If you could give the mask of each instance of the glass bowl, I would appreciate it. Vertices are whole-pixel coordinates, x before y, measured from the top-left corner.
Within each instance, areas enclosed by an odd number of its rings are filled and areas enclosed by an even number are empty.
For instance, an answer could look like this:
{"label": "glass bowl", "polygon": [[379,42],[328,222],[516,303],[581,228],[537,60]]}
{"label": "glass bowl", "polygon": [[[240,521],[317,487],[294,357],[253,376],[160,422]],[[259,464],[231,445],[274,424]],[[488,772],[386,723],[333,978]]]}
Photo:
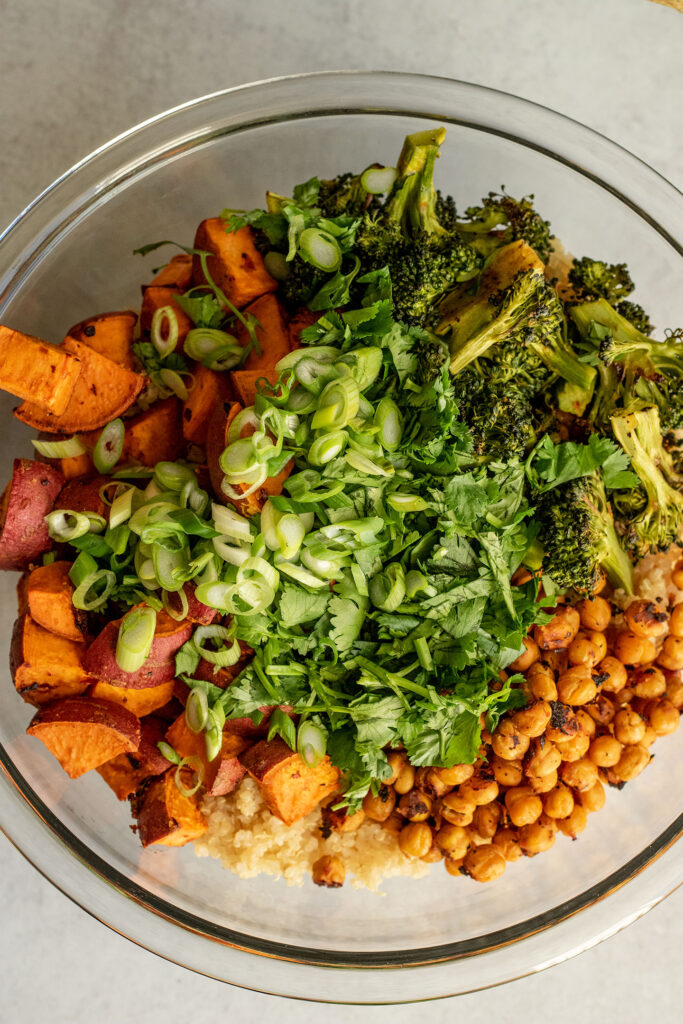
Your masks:
{"label": "glass bowl", "polygon": [[[332,892],[307,884],[299,890],[265,877],[242,881],[191,850],[142,849],[131,831],[128,805],[118,803],[95,772],[72,783],[40,743],[24,735],[32,711],[16,697],[8,678],[0,698],[0,822],[7,835],[41,872],[84,909],[139,944],[198,972],[253,989],[301,998],[364,1003],[420,1000],[471,991],[539,970],[593,945],[654,905],[683,880],[683,760],[679,735],[658,742],[654,764],[622,793],[613,792],[577,843],[561,838],[550,853],[510,866],[501,880],[489,887],[448,876],[438,864],[425,880],[398,879],[385,883],[383,898],[349,888]],[[597,133],[539,106],[486,88],[442,79],[401,74],[352,72],[313,75],[268,81],[207,96],[146,122],[93,153],[50,187],[11,226],[0,242],[0,321],[58,342],[70,324],[98,311],[137,305],[140,285],[160,258],[132,256],[134,247],[168,237],[190,244],[197,222],[225,208],[259,205],[267,186],[287,195],[295,182],[381,161],[392,163],[405,133],[439,122],[449,127],[437,179],[462,208],[503,183],[514,196],[530,192],[569,251],[628,262],[642,300],[660,328],[681,322],[683,197],[654,171]],[[2,396],[2,477],[8,478],[12,457],[30,453],[29,432],[11,416],[11,399]],[[6,650],[15,613],[14,578],[3,574],[0,584],[3,641]]]}

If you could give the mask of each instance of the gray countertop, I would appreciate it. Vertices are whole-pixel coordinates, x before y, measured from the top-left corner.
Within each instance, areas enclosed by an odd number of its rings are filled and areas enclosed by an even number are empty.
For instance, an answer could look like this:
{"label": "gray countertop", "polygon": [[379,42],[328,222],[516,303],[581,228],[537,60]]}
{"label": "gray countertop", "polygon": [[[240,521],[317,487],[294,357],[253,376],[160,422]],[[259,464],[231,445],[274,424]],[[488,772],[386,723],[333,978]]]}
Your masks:
{"label": "gray countertop", "polygon": [[[596,128],[651,164],[680,187],[683,183],[680,140],[682,99],[680,69],[683,16],[646,0],[299,0],[253,0],[243,5],[231,0],[168,0],[144,4],[121,0],[0,0],[0,182],[0,226],[10,221],[37,192],[86,153],[127,127],[182,101],[224,87],[274,75],[331,68],[374,68],[428,72],[490,85],[542,103]],[[232,1019],[255,1021],[273,1012],[285,1024],[307,1013],[300,1005],[234,989],[192,974],[133,946],[83,913],[40,877],[7,842],[0,841],[1,962],[0,1021],[15,1024],[114,1024],[142,1020],[147,1024],[175,1024],[188,1018],[205,1024]],[[683,893],[679,892],[624,932],[563,966],[499,989],[416,1008],[327,1008],[319,1010],[331,1021],[407,1022],[428,1014],[433,1022],[459,1019],[478,1024],[498,1013],[503,1021],[548,1019],[556,1022],[642,1021],[646,1017],[661,1024],[680,1020]],[[667,742],[682,744],[682,732]]]}

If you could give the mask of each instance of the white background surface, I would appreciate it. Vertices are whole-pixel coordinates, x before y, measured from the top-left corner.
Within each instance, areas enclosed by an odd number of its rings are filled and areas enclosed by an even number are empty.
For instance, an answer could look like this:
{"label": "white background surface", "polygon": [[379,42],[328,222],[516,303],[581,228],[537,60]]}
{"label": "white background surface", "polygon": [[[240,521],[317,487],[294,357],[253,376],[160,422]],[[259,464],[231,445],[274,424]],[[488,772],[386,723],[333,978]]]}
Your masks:
{"label": "white background surface", "polygon": [[[9,222],[37,192],[87,152],[129,126],[172,105],[217,89],[272,75],[331,68],[375,68],[434,73],[494,86],[545,104],[598,129],[653,165],[680,187],[683,183],[681,142],[683,15],[643,0],[244,0],[5,0],[0,0],[0,227]],[[84,914],[44,881],[9,844],[0,839],[0,1024],[155,1024],[251,1022],[274,1016],[283,1024],[322,1014],[331,1023],[353,1021],[401,1024],[429,1018],[430,1022],[537,1021],[628,1024],[649,1020],[662,1024],[681,1020],[683,989],[681,962],[683,895],[681,891],[623,933],[565,965],[499,989],[434,1004],[400,1008],[313,1007],[240,991],[189,973],[133,946]]]}

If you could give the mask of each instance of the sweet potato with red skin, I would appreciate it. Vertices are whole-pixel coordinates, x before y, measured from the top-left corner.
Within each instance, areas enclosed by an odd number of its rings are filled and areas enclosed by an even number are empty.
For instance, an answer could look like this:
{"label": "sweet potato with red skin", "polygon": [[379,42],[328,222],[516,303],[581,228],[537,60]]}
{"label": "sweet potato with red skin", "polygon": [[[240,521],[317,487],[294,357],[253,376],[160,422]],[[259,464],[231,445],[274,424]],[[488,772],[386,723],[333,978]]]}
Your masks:
{"label": "sweet potato with red skin", "polygon": [[177,288],[152,285],[144,288],[143,293],[143,299],[140,316],[140,325],[142,332],[150,333],[154,314],[158,309],[168,306],[175,312],[178,325],[178,335],[176,351],[182,352],[185,339],[188,333],[194,326],[193,322],[176,302],[179,292]]}
{"label": "sweet potato with red skin", "polygon": [[35,429],[56,434],[90,431],[101,428],[124,413],[136,400],[148,380],[145,376],[128,370],[80,342],[68,337],[58,351],[63,351],[78,358],[81,364],[81,370],[66,408],[60,415],[53,415],[45,411],[34,401],[25,401],[13,412],[17,418]]}
{"label": "sweet potato with red skin", "polygon": [[39,566],[32,570],[27,579],[27,599],[28,611],[34,622],[53,633],[77,642],[85,642],[87,630],[87,616],[85,612],[75,608],[72,599],[75,588],[69,577],[71,562],[56,561],[44,566]]}
{"label": "sweet potato with red skin", "polygon": [[150,714],[167,704],[174,694],[174,681],[172,680],[140,689],[127,686],[121,686],[99,680],[94,683],[88,692],[92,696],[109,700],[127,709],[140,718]]}
{"label": "sweet potato with red skin", "polygon": [[200,445],[205,445],[210,418],[215,407],[228,400],[231,395],[230,382],[226,373],[209,369],[197,363],[193,370],[195,380],[188,397],[183,404],[182,419],[182,434],[186,441]]}
{"label": "sweet potato with red skin", "polygon": [[119,800],[125,800],[139,788],[144,780],[152,776],[163,774],[170,767],[170,763],[161,753],[157,745],[163,738],[163,727],[161,722],[152,716],[141,720],[141,738],[139,747],[135,752],[119,755],[96,769],[101,776],[114,792]]}
{"label": "sweet potato with red skin", "polygon": [[111,477],[103,476],[97,476],[87,479],[77,479],[69,481],[60,492],[55,502],[55,508],[80,512],[87,512],[97,514],[108,520],[109,508],[104,501],[100,493],[101,488],[106,484],[111,483]]}
{"label": "sweet potato with red skin", "polygon": [[168,264],[159,270],[150,283],[151,286],[162,286],[171,287],[183,292],[189,289],[192,283],[192,255],[181,253],[172,257]]}
{"label": "sweet potato with red skin", "polygon": [[16,586],[18,614],[19,616],[28,614],[29,610],[28,601],[28,581],[30,573],[25,571],[20,577]]}
{"label": "sweet potato with red skin", "polygon": [[119,801],[126,800],[135,793],[149,776],[143,769],[133,767],[127,754],[120,754],[96,768],[96,770],[116,796]]}
{"label": "sweet potato with red skin", "polygon": [[[210,253],[207,259],[207,268],[214,282],[237,308],[242,308],[259,296],[277,289],[278,283],[266,271],[262,255],[255,246],[253,233],[248,226],[233,232],[227,232],[225,223],[219,216],[201,221],[195,236],[194,247]],[[199,256],[193,256],[193,280],[196,286],[206,284]]]}
{"label": "sweet potato with red skin", "polygon": [[205,625],[212,624],[218,618],[220,613],[215,609],[209,607],[198,600],[195,593],[196,588],[193,583],[189,582],[184,585],[184,590],[188,603],[188,608],[186,617],[192,622],[199,625]]}
{"label": "sweet potato with red skin", "polygon": [[51,702],[38,710],[26,732],[40,739],[71,778],[77,778],[120,754],[135,751],[140,744],[141,732],[139,721],[133,714],[115,704],[90,697],[71,697]]}
{"label": "sweet potato with red skin", "polygon": [[290,351],[301,347],[301,334],[304,329],[314,324],[323,314],[319,312],[310,311],[306,307],[298,310],[290,320],[288,326],[288,331],[290,343]]}
{"label": "sweet potato with red skin", "polygon": [[0,569],[22,571],[26,569],[53,546],[44,517],[53,509],[55,500],[64,485],[64,479],[61,473],[53,467],[39,462],[25,459],[14,459],[12,479],[0,499]]}
{"label": "sweet potato with red skin", "polygon": [[[290,351],[290,339],[283,308],[273,294],[264,294],[244,309],[245,314],[251,314],[257,318],[256,336],[260,347],[260,354],[252,348],[245,362],[244,369],[249,370],[273,371],[274,365]],[[240,343],[245,347],[249,341],[249,334],[241,323],[236,326],[236,335]]]}
{"label": "sweet potato with red skin", "polygon": [[90,317],[73,326],[67,333],[69,337],[84,344],[124,368],[132,371],[135,365],[132,348],[136,323],[138,318],[136,312],[129,310],[104,313]]}
{"label": "sweet potato with red skin", "polygon": [[53,700],[82,694],[94,680],[83,664],[84,645],[50,632],[34,622],[29,614],[23,614],[15,621],[10,647],[10,669],[16,690],[26,702],[39,706]]}
{"label": "sweet potato with red skin", "polygon": [[238,760],[238,756],[248,748],[251,742],[248,738],[224,732],[221,750],[211,762],[207,759],[204,733],[195,734],[187,727],[184,711],[166,732],[166,740],[181,757],[197,757],[203,766],[203,786],[210,795],[225,795],[234,789],[247,771]]}
{"label": "sweet potato with red skin", "polygon": [[[124,672],[119,668],[115,658],[120,620],[108,622],[87,650],[83,659],[86,670],[99,681],[109,683],[122,688],[141,689],[156,687],[173,680],[175,676],[175,666],[174,657],[177,650],[190,638],[193,628],[192,624],[187,622],[176,622],[160,612],[157,617],[157,629],[147,660],[137,672],[130,673]],[[173,629],[167,626],[166,618],[175,625]]]}
{"label": "sweet potato with red skin", "polygon": [[123,450],[120,465],[138,464],[152,468],[160,461],[174,461],[179,457],[183,444],[181,425],[181,404],[178,398],[172,396],[154,404],[147,410],[125,420],[125,433]]}
{"label": "sweet potato with red skin", "polygon": [[39,339],[0,324],[0,388],[22,399],[27,399],[46,414],[59,415],[64,413],[71,399],[82,369],[77,355]]}
{"label": "sweet potato with red skin", "polygon": [[296,752],[292,751],[283,740],[278,737],[270,741],[261,740],[239,757],[247,771],[258,785],[265,803],[271,812],[286,824],[290,825],[309,814],[318,803],[338,789],[340,773],[326,755],[315,768],[308,767]]}
{"label": "sweet potato with red skin", "polygon": [[[176,847],[181,846],[197,838],[205,832],[208,826],[199,808],[199,799],[196,794],[190,797],[182,796],[175,781],[176,767],[170,769],[163,775],[146,782],[131,799],[133,814],[137,821],[137,831],[143,847],[157,844]],[[188,770],[188,789],[192,772]]]}
{"label": "sweet potato with red skin", "polygon": [[254,406],[257,391],[257,382],[266,380],[273,385],[277,384],[278,375],[274,368],[266,368],[264,369],[232,371],[231,378],[236,399],[245,407]]}

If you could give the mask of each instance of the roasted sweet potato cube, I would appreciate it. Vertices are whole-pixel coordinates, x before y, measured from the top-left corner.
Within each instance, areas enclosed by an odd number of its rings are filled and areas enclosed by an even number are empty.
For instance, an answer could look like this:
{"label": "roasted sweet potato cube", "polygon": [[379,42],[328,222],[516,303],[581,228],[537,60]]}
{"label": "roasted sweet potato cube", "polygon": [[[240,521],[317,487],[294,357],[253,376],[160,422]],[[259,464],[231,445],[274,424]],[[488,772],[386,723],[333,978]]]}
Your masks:
{"label": "roasted sweet potato cube", "polygon": [[160,269],[149,284],[153,286],[165,286],[184,291],[190,288],[192,281],[192,256],[184,253],[173,256],[167,265]]}
{"label": "roasted sweet potato cube", "polygon": [[276,384],[278,376],[273,368],[232,371],[231,378],[237,400],[245,407],[254,406],[258,381],[267,381],[272,384]]}
{"label": "roasted sweet potato cube", "polygon": [[340,774],[326,755],[315,768],[308,767],[297,753],[293,751],[278,737],[271,741],[260,741],[244,753],[240,759],[250,775],[257,782],[263,798],[270,811],[288,825],[306,816],[325,798],[338,789]]}
{"label": "roasted sweet potato cube", "polygon": [[209,423],[213,410],[228,399],[231,389],[227,375],[223,372],[215,372],[198,363],[194,369],[194,385],[183,405],[182,418],[182,432],[185,440],[198,445],[205,445]]}
{"label": "roasted sweet potato cube", "polygon": [[95,679],[121,687],[141,690],[157,687],[164,683],[172,682],[175,676],[175,653],[189,638],[192,632],[192,624],[187,622],[176,622],[161,611],[157,616],[157,627],[148,658],[137,672],[128,673],[121,670],[116,661],[116,649],[120,619],[107,623],[85,653],[83,661],[86,668]]}
{"label": "roasted sweet potato cube", "polygon": [[38,710],[27,730],[28,734],[38,737],[56,758],[70,777],[75,778],[123,753],[136,751],[140,743],[141,731],[139,721],[132,713],[110,702],[90,697],[73,697],[53,701]]}
{"label": "roasted sweet potato cube", "polygon": [[88,346],[119,365],[129,370],[134,370],[134,361],[132,348],[137,320],[137,314],[130,310],[98,314],[88,318],[73,326],[68,332],[68,336]]}
{"label": "roasted sweet potato cube", "polygon": [[12,479],[0,498],[0,569],[22,571],[26,569],[53,546],[44,517],[53,509],[54,503],[64,484],[64,478],[56,468],[39,462],[25,459],[14,459]]}
{"label": "roasted sweet potato cube", "polygon": [[163,739],[163,727],[161,722],[152,716],[141,720],[141,738],[139,748],[133,753],[121,754],[97,768],[98,772],[116,794],[119,800],[124,800],[137,791],[144,780],[148,777],[163,774],[171,765],[158,749],[157,743]]}
{"label": "roasted sweet potato cube", "polygon": [[339,800],[339,794],[335,794],[327,805],[322,808],[322,818],[321,833],[324,839],[333,832],[345,833],[357,830],[365,819],[365,811],[361,808],[352,814],[348,813],[347,808],[334,809],[333,805]]}
{"label": "roasted sweet potato cube", "polygon": [[82,366],[76,354],[0,324],[0,388],[22,399],[28,400],[44,413],[58,416],[64,413],[72,397]]}
{"label": "roasted sweet potato cube", "polygon": [[96,770],[121,802],[126,800],[138,790],[148,775],[143,769],[133,767],[128,754],[120,754],[96,768]]}
{"label": "roasted sweet potato cube", "polygon": [[154,315],[158,309],[168,306],[175,312],[178,324],[178,332],[177,351],[182,352],[185,338],[194,325],[192,321],[177,303],[178,289],[170,287],[160,287],[156,285],[152,285],[145,288],[143,294],[143,299],[140,317],[140,324],[142,332],[150,332]]}
{"label": "roasted sweet potato cube", "polygon": [[224,733],[221,750],[211,762],[207,760],[204,733],[194,734],[189,730],[183,712],[166,732],[166,740],[181,757],[197,757],[203,766],[203,784],[207,792],[213,795],[223,795],[234,790],[246,771],[238,758],[250,745],[251,739],[239,735]]}
{"label": "roasted sweet potato cube", "polygon": [[49,631],[72,641],[82,642],[86,639],[87,619],[85,612],[75,608],[72,599],[75,589],[69,577],[71,562],[56,561],[48,565],[36,567],[29,575],[27,581],[27,609],[33,621]]}
{"label": "roasted sweet potato cube", "polygon": [[92,696],[109,700],[129,710],[138,717],[144,717],[164,706],[173,697],[175,684],[173,680],[140,689],[117,685],[99,680],[91,688],[89,692]]}
{"label": "roasted sweet potato cube", "polygon": [[175,782],[176,768],[171,768],[163,775],[144,784],[132,799],[133,813],[137,820],[137,830],[143,847],[157,844],[176,847],[181,846],[197,838],[205,832],[208,826],[199,808],[199,801],[196,795],[188,797],[182,795]]}
{"label": "roasted sweet potato cube", "polygon": [[[81,478],[95,473],[90,452],[86,451],[80,455],[57,458],[48,458],[39,454],[36,455],[37,461],[50,465],[60,472],[66,481]],[[38,439],[56,442],[66,440],[67,437],[40,431]],[[98,430],[95,440],[100,435]]]}
{"label": "roasted sweet potato cube", "polygon": [[301,334],[304,329],[313,325],[323,314],[319,312],[310,311],[306,308],[302,308],[296,312],[289,322],[288,326],[288,330],[290,342],[290,351],[301,347]]}
{"label": "roasted sweet potato cube", "polygon": [[10,669],[16,690],[24,700],[36,706],[40,706],[59,698],[81,695],[93,680],[83,665],[84,645],[51,632],[34,622],[30,615],[22,614],[15,623],[10,648]]}
{"label": "roasted sweet potato cube", "polygon": [[[254,301],[243,311],[254,315],[258,321],[256,336],[259,343],[260,353],[252,349],[247,358],[244,366],[245,370],[273,371],[275,364],[291,350],[289,333],[282,307],[275,296],[271,294],[265,294]],[[238,339],[242,345],[246,345],[250,339],[245,327],[240,324],[236,331]]]}
{"label": "roasted sweet potato cube", "polygon": [[67,483],[58,496],[55,503],[56,508],[66,509],[76,512],[92,512],[107,519],[109,508],[105,503],[100,493],[102,487],[106,484],[111,482],[111,478],[104,476],[96,476],[86,480],[80,479],[71,480]]}
{"label": "roasted sweet potato cube", "polygon": [[175,461],[179,456],[183,443],[181,427],[181,404],[178,398],[171,396],[152,405],[148,410],[126,419],[124,445],[120,464],[136,463],[152,468],[160,461]]}
{"label": "roasted sweet potato cube", "polygon": [[[195,236],[194,247],[212,254],[207,259],[208,270],[214,282],[234,305],[240,309],[259,296],[276,290],[277,282],[266,271],[262,256],[254,244],[254,238],[250,228],[245,227],[233,232],[227,232],[225,222],[219,217],[204,220],[199,226]],[[193,280],[198,286],[206,283],[198,255],[193,257]]]}

